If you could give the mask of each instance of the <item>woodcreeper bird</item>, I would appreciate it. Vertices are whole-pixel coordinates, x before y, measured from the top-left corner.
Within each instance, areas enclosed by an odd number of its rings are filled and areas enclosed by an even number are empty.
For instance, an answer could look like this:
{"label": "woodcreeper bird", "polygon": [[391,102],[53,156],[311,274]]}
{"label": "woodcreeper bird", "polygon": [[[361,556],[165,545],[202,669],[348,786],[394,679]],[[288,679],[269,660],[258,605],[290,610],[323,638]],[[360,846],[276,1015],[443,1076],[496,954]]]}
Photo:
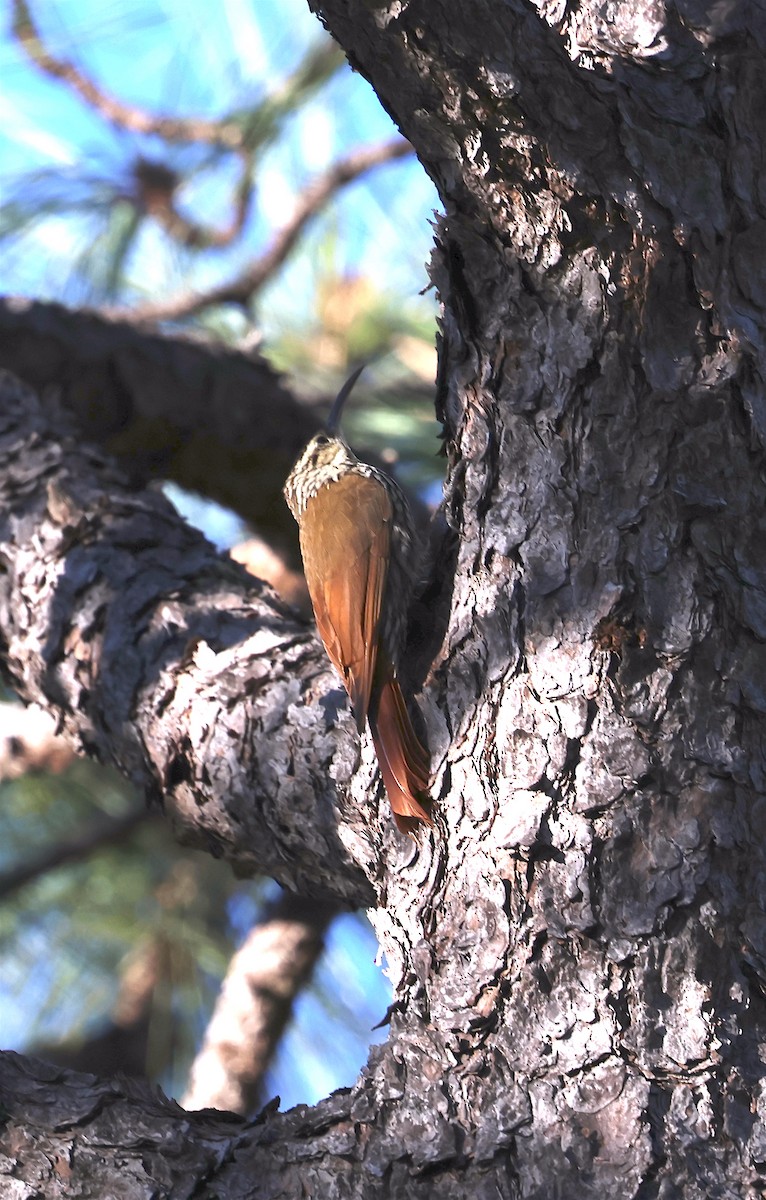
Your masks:
{"label": "woodcreeper bird", "polygon": [[417,539],[408,503],[399,487],[389,476],[357,458],[339,433],[339,420],[343,406],[362,368],[349,377],[335,400],[324,432],[315,435],[297,460],[283,487],[286,501],[297,522],[306,579],[318,629],[328,655],[349,694],[360,735],[368,721],[382,776],[397,826],[402,832],[411,833],[422,823],[430,824],[429,757],[413,729],[396,671],[406,635],[408,609],[416,574]]}

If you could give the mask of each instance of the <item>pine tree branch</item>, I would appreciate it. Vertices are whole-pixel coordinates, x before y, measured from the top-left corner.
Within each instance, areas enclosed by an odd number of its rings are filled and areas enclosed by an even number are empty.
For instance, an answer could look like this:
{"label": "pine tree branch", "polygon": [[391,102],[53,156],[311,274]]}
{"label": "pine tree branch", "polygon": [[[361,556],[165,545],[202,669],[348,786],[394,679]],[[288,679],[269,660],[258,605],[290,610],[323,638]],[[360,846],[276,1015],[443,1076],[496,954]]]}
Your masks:
{"label": "pine tree branch", "polygon": [[184,293],[166,300],[128,308],[124,307],[105,310],[112,318],[142,321],[180,320],[215,305],[229,303],[247,306],[286,259],[306,226],[339,190],[347,186],[375,167],[409,156],[414,151],[408,142],[398,140],[357,150],[337,162],[326,172],[314,180],[298,198],[293,215],[277,233],[264,253],[232,280],[203,291]]}
{"label": "pine tree branch", "polygon": [[182,118],[150,113],[134,105],[126,104],[95,83],[78,65],[49,51],[36,24],[27,0],[13,0],[12,35],[31,61],[46,74],[65,83],[109,123],[132,133],[161,136],[166,142],[206,144],[236,154],[240,161],[239,176],[233,188],[233,215],[228,224],[218,229],[185,217],[174,201],[179,178],[172,169],[139,157],[132,172],[136,190],[131,199],[143,211],[155,218],[170,238],[187,247],[199,249],[228,247],[242,232],[249,214],[254,190],[256,153],[275,138],[285,117],[330,78],[345,59],[336,44],[324,41],[309,51],[296,68],[277,88],[249,110],[214,120],[200,117]]}
{"label": "pine tree branch", "polygon": [[299,451],[320,426],[318,409],[295,395],[264,358],[191,335],[169,336],[156,330],[136,328],[135,324],[107,320],[97,312],[67,310],[63,305],[0,298],[0,367],[6,367],[46,396],[45,407],[62,406],[76,422],[83,438],[99,445],[124,464],[136,484],[158,479],[169,479],[235,510],[267,539],[291,548],[295,543],[294,523],[281,496],[282,484]]}
{"label": "pine tree branch", "polygon": [[141,109],[118,100],[93,82],[77,65],[50,52],[44,43],[26,0],[13,0],[13,18],[11,30],[19,45],[37,66],[48,75],[65,83],[111,124],[135,133],[158,135],[170,142],[211,144],[233,150],[243,147],[246,143],[246,127],[242,121],[229,119],[211,120],[199,117],[189,118],[177,118],[148,113]]}
{"label": "pine tree branch", "polygon": [[353,722],[315,637],[261,584],[216,551],[156,493],[134,493],[123,476],[61,420],[50,420],[33,394],[6,375],[0,381],[0,637],[4,671],[19,695],[55,713],[68,737],[91,755],[113,763],[149,797],[159,797],[184,839],[230,859],[243,874],[270,873],[294,890],[330,896],[353,906],[371,902],[372,891],[364,876],[378,858],[369,841],[370,805],[345,804],[336,789],[354,776],[359,751]]}
{"label": "pine tree branch", "polygon": [[227,225],[218,228],[200,223],[186,216],[177,206],[176,195],[181,177],[166,164],[141,157],[134,164],[132,177],[135,193],[131,198],[139,209],[156,220],[168,236],[181,245],[191,249],[218,249],[228,246],[242,233],[250,212],[254,189],[254,153],[248,149],[238,149],[234,151],[240,162],[239,176],[232,189],[233,213]]}
{"label": "pine tree branch", "polygon": [[104,821],[71,839],[60,842],[34,859],[0,875],[0,899],[6,899],[28,884],[61,867],[83,859],[104,848],[120,841],[152,816],[146,808],[127,813],[122,817]]}
{"label": "pine tree branch", "polygon": [[338,908],[286,892],[252,931],[231,961],[202,1044],[191,1068],[188,1089],[180,1104],[187,1109],[216,1108],[247,1115],[257,1108],[265,1074],[292,1013],[294,1000],[309,980],[324,947],[325,931]]}

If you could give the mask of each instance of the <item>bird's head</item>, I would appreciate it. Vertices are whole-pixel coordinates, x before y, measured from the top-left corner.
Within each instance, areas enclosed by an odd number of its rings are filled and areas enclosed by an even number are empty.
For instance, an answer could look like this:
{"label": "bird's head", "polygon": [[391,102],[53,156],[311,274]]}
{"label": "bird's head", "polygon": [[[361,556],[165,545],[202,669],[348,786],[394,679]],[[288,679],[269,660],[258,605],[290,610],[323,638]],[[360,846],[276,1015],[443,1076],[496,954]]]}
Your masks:
{"label": "bird's head", "polygon": [[288,505],[294,517],[299,519],[309,500],[321,487],[338,479],[351,467],[358,463],[358,459],[340,435],[339,424],[343,406],[363,368],[359,367],[345,382],[334,402],[326,424],[326,431],[318,433],[311,439],[297,460],[285,483],[284,494]]}

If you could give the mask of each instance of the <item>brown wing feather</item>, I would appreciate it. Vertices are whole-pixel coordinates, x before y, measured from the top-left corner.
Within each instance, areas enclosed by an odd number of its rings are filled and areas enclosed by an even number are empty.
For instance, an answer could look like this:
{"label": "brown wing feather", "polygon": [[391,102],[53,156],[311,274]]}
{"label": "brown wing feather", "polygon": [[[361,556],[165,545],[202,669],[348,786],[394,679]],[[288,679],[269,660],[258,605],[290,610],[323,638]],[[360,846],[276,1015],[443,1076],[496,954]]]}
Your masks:
{"label": "brown wing feather", "polygon": [[358,729],[363,730],[367,715],[375,666],[381,609],[388,567],[392,506],[385,488],[374,480],[355,474],[350,474],[321,488],[309,502],[301,524],[301,546],[307,583],[320,635],[330,658],[343,680],[352,702]]}
{"label": "brown wing feather", "polygon": [[383,779],[397,826],[403,833],[412,833],[419,825],[432,823],[430,815],[431,801],[428,795],[429,777],[429,761],[427,753],[414,732],[399,684],[389,664],[379,659],[377,684],[374,701],[369,714],[370,726]]}

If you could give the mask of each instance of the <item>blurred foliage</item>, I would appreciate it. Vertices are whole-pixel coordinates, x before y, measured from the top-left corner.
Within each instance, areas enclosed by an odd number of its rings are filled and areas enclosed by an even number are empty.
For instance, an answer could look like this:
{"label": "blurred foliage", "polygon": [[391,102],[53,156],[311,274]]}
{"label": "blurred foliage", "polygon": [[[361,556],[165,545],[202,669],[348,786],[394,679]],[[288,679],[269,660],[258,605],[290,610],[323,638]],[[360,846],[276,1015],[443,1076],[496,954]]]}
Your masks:
{"label": "blurred foliage", "polygon": [[[48,5],[34,4],[34,13],[24,0],[11,0],[14,19],[11,28],[20,50],[48,76],[65,81],[72,92],[86,95],[89,109],[105,128],[115,126],[116,138],[97,149],[90,148],[70,166],[23,167],[7,175],[0,210],[0,242],[18,241],[50,216],[80,218],[81,250],[69,259],[69,277],[61,280],[64,289],[93,304],[142,295],[143,252],[141,233],[165,230],[159,246],[178,265],[178,247],[204,252],[217,242],[215,233],[204,226],[222,206],[209,200],[222,190],[231,209],[242,210],[226,232],[218,231],[223,246],[237,240],[246,222],[262,155],[280,136],[286,123],[322,88],[345,61],[339,48],[316,27],[315,36],[299,56],[297,65],[277,82],[271,80],[224,112],[207,119],[150,112],[126,102],[90,74],[86,39],[70,59],[56,50],[63,31],[44,19],[40,29],[35,20],[38,6],[46,18]],[[79,23],[63,3],[56,14],[76,29]],[[189,200],[201,208],[201,219],[190,221]]]}
{"label": "blurred foliage", "polygon": [[[237,940],[237,932],[226,915],[232,895],[245,890],[256,902],[261,884],[236,881],[227,867],[206,855],[180,849],[159,813],[151,813],[117,844],[105,844],[83,860],[49,870],[3,900],[0,910],[0,1021],[7,1044],[28,1046],[80,1043],[100,1031],[119,1002],[122,980],[135,957],[149,946],[161,947],[155,982],[147,997],[153,1059],[146,1062],[147,1073],[175,1089],[182,1086],[190,1058]],[[0,877],[9,866],[103,821],[134,811],[141,802],[117,774],[86,761],[77,761],[62,775],[26,775],[16,782],[0,784]]]}
{"label": "blurred foliage", "polygon": [[299,378],[301,388],[323,398],[335,394],[354,366],[364,362],[370,364],[358,381],[344,412],[342,429],[356,450],[369,446],[395,470],[401,481],[433,503],[438,499],[435,486],[443,475],[438,426],[433,409],[433,387],[436,369],[433,315],[420,304],[375,289],[370,279],[364,275],[344,276],[335,273],[327,252],[315,283],[314,317],[300,329],[285,327],[265,349],[278,369]]}
{"label": "blurred foliage", "polygon": [[[180,1095],[233,951],[279,890],[269,880],[237,881],[227,864],[177,845],[160,813],[150,813],[119,843],[102,846],[82,861],[47,871],[0,902],[0,1022],[4,1046],[14,1046],[98,1072],[100,1047],[94,1041],[91,1058],[78,1056],[114,1022],[124,1022],[125,1010],[142,1031],[143,1071],[173,1095]],[[341,918],[344,934],[335,933],[313,984],[265,1086],[287,1103],[310,1102],[354,1077],[391,996],[373,965],[375,938],[361,914]],[[79,759],[62,775],[32,775],[0,784],[0,879],[12,865],[104,820],[133,812],[142,803],[117,773]]]}

